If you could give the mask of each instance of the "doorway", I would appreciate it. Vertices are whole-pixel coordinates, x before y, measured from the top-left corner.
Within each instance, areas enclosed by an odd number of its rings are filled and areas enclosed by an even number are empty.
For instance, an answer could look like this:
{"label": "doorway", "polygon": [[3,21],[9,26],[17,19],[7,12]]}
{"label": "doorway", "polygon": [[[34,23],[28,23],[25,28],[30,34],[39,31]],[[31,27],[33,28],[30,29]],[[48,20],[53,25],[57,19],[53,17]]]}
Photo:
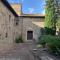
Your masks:
{"label": "doorway", "polygon": [[33,31],[27,31],[27,40],[32,40],[33,38]]}

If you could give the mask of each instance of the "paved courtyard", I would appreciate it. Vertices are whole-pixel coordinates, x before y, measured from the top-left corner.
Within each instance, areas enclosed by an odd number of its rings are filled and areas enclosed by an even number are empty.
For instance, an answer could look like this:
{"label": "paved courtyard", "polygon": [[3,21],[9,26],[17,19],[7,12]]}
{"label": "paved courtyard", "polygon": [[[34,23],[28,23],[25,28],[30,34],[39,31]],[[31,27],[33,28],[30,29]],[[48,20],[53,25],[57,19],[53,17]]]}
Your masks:
{"label": "paved courtyard", "polygon": [[18,59],[23,60],[34,60],[34,56],[30,53],[30,50],[32,50],[34,46],[32,43],[22,43],[18,44],[14,44],[14,46],[9,50],[5,53],[0,54],[0,57],[1,59],[4,58],[2,59],[7,58],[7,60],[9,59],[13,59],[16,60],[14,59],[20,60]]}
{"label": "paved courtyard", "polygon": [[18,44],[14,44],[14,45],[11,49],[6,52],[2,54],[0,54],[0,60],[60,60],[60,59],[57,58],[53,56],[51,56],[45,52],[43,51],[41,50],[43,49],[38,49],[37,51],[33,51],[34,48],[36,48],[34,44],[32,43],[22,43]]}

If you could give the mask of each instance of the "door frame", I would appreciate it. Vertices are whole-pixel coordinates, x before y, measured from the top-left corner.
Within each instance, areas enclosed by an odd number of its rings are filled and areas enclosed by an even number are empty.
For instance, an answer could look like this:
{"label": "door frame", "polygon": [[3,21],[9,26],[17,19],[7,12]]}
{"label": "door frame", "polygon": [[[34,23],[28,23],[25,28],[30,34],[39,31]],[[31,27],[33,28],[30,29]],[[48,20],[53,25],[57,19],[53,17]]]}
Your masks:
{"label": "door frame", "polygon": [[34,36],[33,32],[34,34],[33,30],[28,30],[27,32],[28,34],[28,31],[32,31],[32,39],[28,39],[28,35],[27,34],[27,39],[28,41],[33,39],[33,34]]}

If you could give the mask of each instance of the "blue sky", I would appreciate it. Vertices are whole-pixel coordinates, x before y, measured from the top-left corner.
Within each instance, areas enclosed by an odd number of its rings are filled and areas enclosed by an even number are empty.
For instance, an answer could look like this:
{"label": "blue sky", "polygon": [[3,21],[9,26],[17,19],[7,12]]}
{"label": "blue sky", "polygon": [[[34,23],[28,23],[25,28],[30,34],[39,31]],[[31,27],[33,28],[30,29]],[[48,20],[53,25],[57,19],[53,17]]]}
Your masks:
{"label": "blue sky", "polygon": [[45,8],[44,10],[45,2],[44,0],[8,0],[9,3],[21,3],[22,5],[22,9],[23,13],[28,14],[45,14]]}

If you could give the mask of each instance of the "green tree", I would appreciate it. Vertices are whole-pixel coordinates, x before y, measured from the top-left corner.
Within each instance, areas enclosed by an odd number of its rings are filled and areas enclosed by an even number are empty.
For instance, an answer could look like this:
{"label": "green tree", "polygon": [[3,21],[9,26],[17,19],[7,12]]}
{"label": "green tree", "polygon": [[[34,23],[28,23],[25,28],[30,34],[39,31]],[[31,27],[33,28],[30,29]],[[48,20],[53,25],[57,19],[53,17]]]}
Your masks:
{"label": "green tree", "polygon": [[60,30],[60,18],[59,16],[57,23],[57,28],[59,28]]}
{"label": "green tree", "polygon": [[[58,19],[57,24],[57,28],[59,28],[60,30],[60,4],[58,4],[58,17],[57,21]],[[60,0],[57,1],[60,2]]]}
{"label": "green tree", "polygon": [[55,35],[56,31],[56,23],[57,19],[56,8],[57,4],[55,3],[58,1],[54,0],[46,0],[46,5],[45,14],[46,12],[45,19],[45,30],[46,34],[48,34]]}

